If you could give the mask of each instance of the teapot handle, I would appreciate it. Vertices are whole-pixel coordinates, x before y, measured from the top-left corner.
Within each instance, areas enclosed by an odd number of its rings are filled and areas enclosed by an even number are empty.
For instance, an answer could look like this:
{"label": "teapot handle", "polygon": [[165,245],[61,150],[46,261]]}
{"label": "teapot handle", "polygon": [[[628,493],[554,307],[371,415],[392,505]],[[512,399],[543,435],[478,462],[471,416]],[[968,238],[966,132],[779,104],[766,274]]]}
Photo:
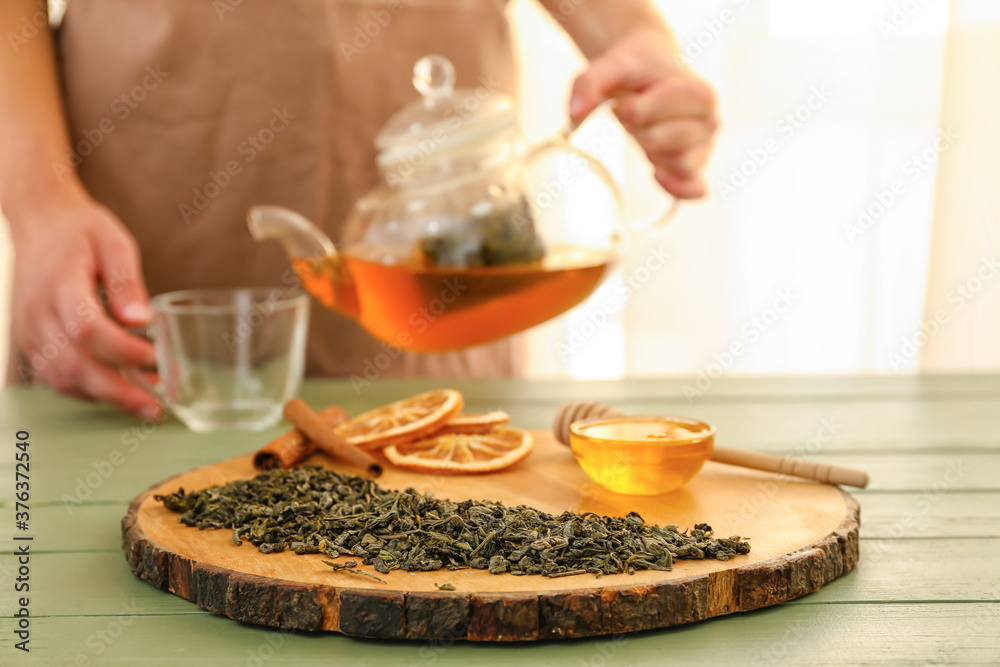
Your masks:
{"label": "teapot handle", "polygon": [[[562,150],[579,156],[585,159],[602,181],[614,194],[620,214],[624,207],[623,193],[604,163],[585,151],[573,145],[571,140],[583,123],[574,123],[570,123],[553,136],[531,147],[525,158],[529,164],[550,151]],[[681,200],[674,196],[664,212],[657,216],[654,222],[638,226],[631,224],[625,225],[631,235],[641,235],[655,229],[662,228],[672,221],[680,207]],[[588,118],[602,108],[614,106],[618,101],[613,98],[598,105]]]}
{"label": "teapot handle", "polygon": [[589,153],[573,145],[569,140],[576,128],[568,132],[562,131],[530,147],[525,156],[525,162],[532,163],[540,159],[545,155],[551,152],[565,152],[582,158],[613,195],[617,212],[620,219],[624,207],[623,194],[621,189],[604,163],[599,160]]}
{"label": "teapot handle", "polygon": [[638,226],[630,224],[628,228],[631,233],[637,235],[644,234],[652,230],[664,227],[673,220],[681,205],[681,200],[673,196],[671,201],[665,210],[654,222]]}

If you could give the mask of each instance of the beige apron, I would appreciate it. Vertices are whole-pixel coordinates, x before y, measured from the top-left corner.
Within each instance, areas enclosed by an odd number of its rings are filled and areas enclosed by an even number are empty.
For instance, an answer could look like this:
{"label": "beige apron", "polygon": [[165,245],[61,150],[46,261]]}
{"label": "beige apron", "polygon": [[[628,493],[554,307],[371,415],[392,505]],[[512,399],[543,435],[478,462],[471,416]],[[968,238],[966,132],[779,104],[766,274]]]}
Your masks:
{"label": "beige apron", "polygon": [[[515,88],[513,58],[503,0],[83,0],[71,0],[58,38],[72,139],[95,144],[79,164],[79,174],[91,193],[119,216],[138,239],[150,294],[186,288],[281,285],[291,265],[277,243],[255,244],[246,229],[245,214],[251,204],[273,204],[293,208],[318,224],[335,240],[354,200],[378,182],[372,142],[378,130],[393,113],[419,97],[410,82],[413,63],[427,53],[442,53],[456,64],[460,86],[477,87],[483,75],[507,93]],[[313,304],[306,372],[311,375],[426,376],[515,375],[520,364],[511,341],[445,355],[401,355],[385,368],[374,370],[371,361],[386,366],[385,349],[353,322]]]}

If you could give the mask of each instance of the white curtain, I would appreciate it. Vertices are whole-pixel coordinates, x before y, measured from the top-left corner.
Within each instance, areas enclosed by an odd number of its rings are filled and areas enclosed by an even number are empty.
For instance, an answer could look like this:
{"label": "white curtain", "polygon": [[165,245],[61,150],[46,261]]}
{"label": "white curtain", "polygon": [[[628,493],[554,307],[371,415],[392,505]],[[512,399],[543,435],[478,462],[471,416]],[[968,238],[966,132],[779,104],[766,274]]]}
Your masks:
{"label": "white curtain", "polygon": [[922,343],[922,367],[934,371],[1000,370],[1000,226],[1000,185],[1000,80],[1000,1],[953,0],[950,26],[945,57],[945,76],[941,123],[951,127],[958,136],[953,149],[941,157],[937,178],[929,280],[923,327],[913,333],[913,345]]}
{"label": "white curtain", "polygon": [[[951,141],[940,109],[949,6],[948,0],[848,0],[836,3],[798,0],[672,0],[658,3],[676,31],[690,65],[718,89],[723,127],[708,174],[714,193],[705,201],[684,205],[676,220],[663,231],[634,244],[623,265],[621,277],[639,277],[654,248],[670,254],[670,261],[650,274],[609,322],[599,327],[585,324],[606,294],[575,312],[530,334],[532,373],[542,376],[615,377],[668,373],[787,372],[837,372],[916,370],[921,350],[903,349],[924,318],[935,179],[940,160],[959,155],[960,141]],[[538,137],[561,125],[570,76],[584,65],[555,27],[529,1],[517,0],[512,10],[520,31],[519,46],[524,63],[523,108],[527,128]],[[623,143],[616,167],[630,178],[647,172],[640,157]],[[649,180],[629,196],[638,209],[648,208]],[[969,80],[985,87],[998,80],[979,76]]]}
{"label": "white curtain", "polygon": [[[706,382],[728,372],[833,372],[997,369],[1000,365],[1000,282],[991,278],[991,260],[999,245],[1000,188],[995,185],[1000,149],[1000,4],[997,0],[682,0],[660,0],[692,66],[719,90],[723,126],[708,174],[714,191],[705,201],[685,205],[669,227],[633,243],[618,273],[587,305],[528,334],[532,375],[604,378],[669,373],[700,373]],[[530,0],[514,0],[511,7],[522,61],[522,106],[526,131],[538,139],[564,125],[569,82],[585,63],[556,27]],[[629,215],[646,216],[663,204],[640,153],[616,126],[617,140],[600,155],[628,186]],[[10,240],[0,222],[0,350],[4,349],[8,328]],[[607,116],[592,120],[577,142],[588,148],[612,120]],[[627,279],[634,288],[626,300],[619,288]]]}

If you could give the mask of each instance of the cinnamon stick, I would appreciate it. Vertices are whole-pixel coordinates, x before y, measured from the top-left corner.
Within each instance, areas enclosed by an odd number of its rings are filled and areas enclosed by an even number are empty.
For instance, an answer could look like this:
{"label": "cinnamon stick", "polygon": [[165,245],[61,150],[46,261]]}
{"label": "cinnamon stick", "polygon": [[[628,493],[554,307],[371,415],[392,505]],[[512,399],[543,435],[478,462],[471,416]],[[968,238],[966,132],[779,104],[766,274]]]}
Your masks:
{"label": "cinnamon stick", "polygon": [[324,422],[302,399],[292,399],[285,404],[284,411],[284,416],[323,451],[337,459],[350,463],[366,470],[374,476],[382,474],[382,469],[375,459],[363,450],[349,443]]}
{"label": "cinnamon stick", "polygon": [[[272,441],[256,452],[253,459],[253,465],[259,470],[285,469],[293,467],[307,458],[318,449],[317,445],[296,428],[291,430]],[[324,423],[331,427],[335,427],[347,419],[347,413],[341,407],[332,406],[320,411],[319,416]]]}

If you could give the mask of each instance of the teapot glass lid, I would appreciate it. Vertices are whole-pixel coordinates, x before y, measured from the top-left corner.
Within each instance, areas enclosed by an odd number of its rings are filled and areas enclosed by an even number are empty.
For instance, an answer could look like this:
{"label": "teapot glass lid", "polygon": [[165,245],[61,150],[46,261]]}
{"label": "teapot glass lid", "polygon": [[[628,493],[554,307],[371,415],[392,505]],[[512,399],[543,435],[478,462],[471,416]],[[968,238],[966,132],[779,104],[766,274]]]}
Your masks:
{"label": "teapot glass lid", "polygon": [[473,89],[455,89],[455,68],[447,58],[439,55],[429,55],[416,62],[413,73],[413,84],[422,97],[396,113],[386,124],[377,136],[375,142],[380,153],[379,162],[383,164],[403,159],[414,149],[427,153],[429,145],[438,150],[445,146],[451,147],[516,126],[517,120],[515,105],[512,97],[486,84]]}

